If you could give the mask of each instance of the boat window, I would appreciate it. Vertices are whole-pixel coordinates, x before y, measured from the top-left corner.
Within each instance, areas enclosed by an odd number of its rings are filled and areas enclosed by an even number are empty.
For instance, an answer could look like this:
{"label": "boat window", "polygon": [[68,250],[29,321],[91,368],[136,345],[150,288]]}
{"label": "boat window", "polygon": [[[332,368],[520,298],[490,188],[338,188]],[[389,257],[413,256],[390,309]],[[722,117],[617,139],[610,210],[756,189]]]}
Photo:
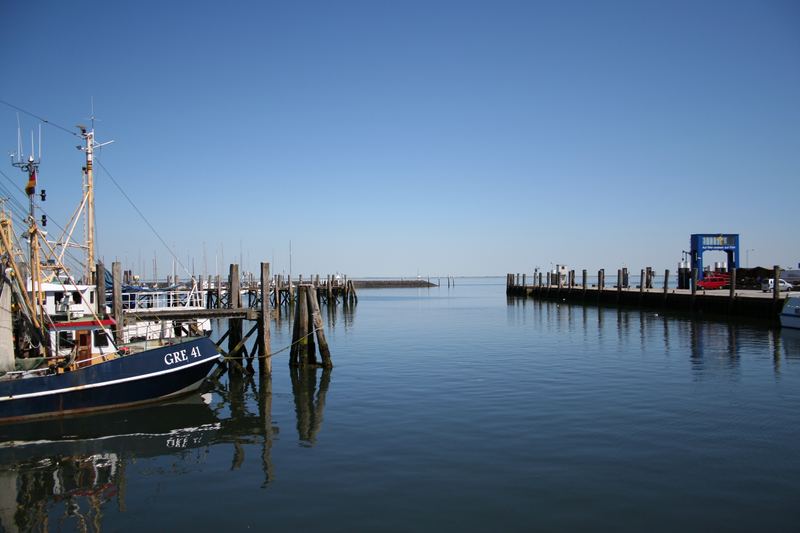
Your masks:
{"label": "boat window", "polygon": [[79,291],[73,291],[72,294],[72,299],[74,304],[80,304],[82,301],[81,295]]}
{"label": "boat window", "polygon": [[62,331],[58,333],[58,344],[59,348],[74,348],[74,333],[71,331]]}
{"label": "boat window", "polygon": [[94,303],[94,292],[90,292],[89,297],[90,295],[90,303]]}
{"label": "boat window", "polygon": [[97,330],[93,332],[94,338],[94,347],[103,347],[108,346],[108,338],[104,330]]}
{"label": "boat window", "polygon": [[57,291],[53,293],[54,299],[54,303],[58,304],[59,303],[61,302],[64,296],[64,292],[62,291]]}

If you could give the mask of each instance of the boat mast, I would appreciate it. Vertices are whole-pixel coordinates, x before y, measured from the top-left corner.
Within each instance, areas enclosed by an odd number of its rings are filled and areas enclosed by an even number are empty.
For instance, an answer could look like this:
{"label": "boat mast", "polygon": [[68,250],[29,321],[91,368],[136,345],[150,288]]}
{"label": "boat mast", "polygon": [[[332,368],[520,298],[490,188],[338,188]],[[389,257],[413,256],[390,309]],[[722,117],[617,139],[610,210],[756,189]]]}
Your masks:
{"label": "boat mast", "polygon": [[105,146],[114,142],[113,140],[98,144],[95,141],[95,134],[93,128],[89,130],[84,126],[78,125],[86,146],[78,148],[86,153],[86,164],[84,168],[84,177],[85,195],[87,200],[86,205],[86,265],[85,269],[86,283],[92,283],[96,265],[95,242],[96,238],[95,225],[93,163],[93,159],[94,149]]}
{"label": "boat mast", "polygon": [[86,250],[85,283],[91,283],[93,279],[93,274],[95,270],[95,227],[94,204],[93,160],[94,140],[94,130],[87,131],[84,127],[80,127],[81,131],[81,135],[85,141],[85,146],[82,148],[86,155],[86,164],[84,168],[84,180],[85,192],[87,200],[85,216],[86,218]]}

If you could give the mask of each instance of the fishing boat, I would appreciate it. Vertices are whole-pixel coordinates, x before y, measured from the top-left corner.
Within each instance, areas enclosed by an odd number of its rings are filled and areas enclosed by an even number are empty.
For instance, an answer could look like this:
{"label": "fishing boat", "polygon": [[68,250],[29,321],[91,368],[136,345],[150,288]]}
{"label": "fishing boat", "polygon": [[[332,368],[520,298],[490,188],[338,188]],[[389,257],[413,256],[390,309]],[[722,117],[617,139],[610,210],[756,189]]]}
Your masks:
{"label": "fishing boat", "polygon": [[84,193],[76,217],[83,211],[87,219],[86,244],[80,247],[86,251],[84,279],[76,280],[62,260],[71,238],[49,242],[37,223],[34,200],[39,162],[31,155],[26,162],[13,163],[27,172],[28,182],[25,191],[29,198],[29,214],[25,234],[29,254],[22,253],[24,245],[16,242],[11,216],[2,209],[0,215],[0,423],[35,418],[57,416],[131,406],[177,396],[198,389],[212,369],[222,358],[213,342],[204,335],[151,338],[126,343],[122,332],[123,324],[117,324],[108,314],[105,302],[105,279],[99,279],[94,260],[94,228],[93,153],[96,146],[93,130],[80,127],[86,161],[83,171]]}
{"label": "fishing boat", "polygon": [[800,294],[796,293],[789,293],[781,310],[780,317],[781,326],[787,328],[800,329]]}

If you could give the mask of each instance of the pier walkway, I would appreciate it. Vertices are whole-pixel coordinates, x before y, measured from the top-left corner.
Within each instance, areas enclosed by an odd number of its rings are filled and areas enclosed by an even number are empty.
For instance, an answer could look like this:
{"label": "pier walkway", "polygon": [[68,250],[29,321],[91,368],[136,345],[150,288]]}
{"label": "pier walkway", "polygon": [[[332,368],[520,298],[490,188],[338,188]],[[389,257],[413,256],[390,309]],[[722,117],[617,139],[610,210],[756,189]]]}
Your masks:
{"label": "pier walkway", "polygon": [[603,286],[602,281],[595,285],[569,283],[565,284],[542,284],[539,280],[533,284],[528,284],[518,275],[508,274],[506,291],[509,296],[517,296],[593,305],[613,305],[646,308],[657,308],[688,312],[717,314],[753,318],[777,323],[779,313],[785,299],[785,293],[765,293],[759,290],[727,288],[714,290],[692,289],[680,289],[667,287],[643,287]]}

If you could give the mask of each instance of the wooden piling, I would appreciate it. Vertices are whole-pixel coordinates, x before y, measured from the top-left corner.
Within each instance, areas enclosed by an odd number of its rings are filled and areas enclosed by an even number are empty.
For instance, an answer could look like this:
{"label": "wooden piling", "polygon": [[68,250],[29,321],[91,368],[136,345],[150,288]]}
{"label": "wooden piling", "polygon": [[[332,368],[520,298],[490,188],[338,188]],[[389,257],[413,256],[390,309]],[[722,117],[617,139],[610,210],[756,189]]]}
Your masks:
{"label": "wooden piling", "polygon": [[587,271],[588,270],[584,269],[582,271],[582,287],[584,291],[584,293],[587,289]]}
{"label": "wooden piling", "polygon": [[735,299],[736,283],[736,279],[737,271],[736,267],[730,269],[729,296],[731,302]]}
{"label": "wooden piling", "polygon": [[260,373],[271,374],[272,364],[271,357],[268,357],[271,349],[270,318],[270,263],[261,262],[261,275],[260,279],[261,283],[260,291],[261,301],[259,320],[258,344],[259,368]]}
{"label": "wooden piling", "polygon": [[[235,309],[241,307],[239,264],[230,264],[229,270],[228,291],[228,308]],[[242,338],[242,319],[234,318],[228,320],[229,333],[228,340],[228,349],[230,357],[241,359],[241,349],[237,348]],[[237,365],[233,365],[229,367],[231,370]]]}
{"label": "wooden piling", "polygon": [[295,318],[293,332],[293,341],[290,353],[290,366],[305,366],[309,363],[308,346],[308,321],[307,288],[302,285],[298,285],[295,312]]}
{"label": "wooden piling", "polygon": [[112,262],[112,311],[116,325],[114,330],[115,336],[115,341],[119,344],[123,342],[124,338],[124,318],[122,306],[122,289],[121,264],[118,262]]}
{"label": "wooden piling", "polygon": [[774,265],[773,270],[773,300],[776,304],[779,298],[780,287],[779,283],[780,275],[780,269],[779,265]]}
{"label": "wooden piling", "polygon": [[668,293],[669,281],[669,276],[670,272],[669,269],[665,269],[664,277],[663,290],[663,291],[665,298]]}
{"label": "wooden piling", "polygon": [[314,328],[322,362],[323,368],[332,368],[331,356],[328,344],[325,335],[319,306],[318,306],[315,289],[311,288],[309,292],[308,301],[309,308],[311,315],[311,322]]}

